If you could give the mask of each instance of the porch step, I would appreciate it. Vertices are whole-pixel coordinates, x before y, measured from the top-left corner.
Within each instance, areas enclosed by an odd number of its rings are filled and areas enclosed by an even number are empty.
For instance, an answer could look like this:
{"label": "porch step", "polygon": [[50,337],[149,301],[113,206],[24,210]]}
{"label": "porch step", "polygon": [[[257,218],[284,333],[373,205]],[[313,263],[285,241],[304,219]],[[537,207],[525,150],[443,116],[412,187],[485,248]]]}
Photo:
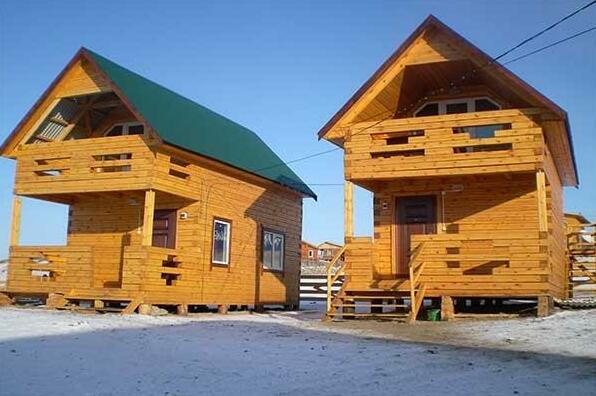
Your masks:
{"label": "porch step", "polygon": [[398,304],[343,304],[339,303],[337,304],[333,304],[334,307],[342,308],[343,307],[360,307],[364,308],[371,307],[381,307],[402,308],[408,308],[409,306],[410,305]]}
{"label": "porch step", "polygon": [[335,315],[339,315],[343,317],[360,317],[373,318],[377,317],[382,318],[406,318],[408,315],[408,313],[338,313]]}
{"label": "porch step", "polygon": [[399,294],[384,295],[386,294],[380,295],[356,295],[346,294],[346,295],[342,297],[348,299],[363,300],[377,300],[398,299],[407,298],[411,297],[409,292],[405,293]]}

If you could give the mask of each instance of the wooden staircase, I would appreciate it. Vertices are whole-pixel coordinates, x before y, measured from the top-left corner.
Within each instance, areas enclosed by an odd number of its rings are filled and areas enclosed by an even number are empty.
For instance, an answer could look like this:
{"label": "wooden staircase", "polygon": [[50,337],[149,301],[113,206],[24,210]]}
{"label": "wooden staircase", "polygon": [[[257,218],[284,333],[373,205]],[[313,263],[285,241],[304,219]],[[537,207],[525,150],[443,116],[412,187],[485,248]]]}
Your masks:
{"label": "wooden staircase", "polygon": [[[409,290],[370,288],[362,290],[348,289],[349,277],[345,276],[346,262],[339,262],[346,249],[345,245],[327,266],[327,307],[324,319],[331,320],[340,318],[345,319],[363,318],[372,319],[403,319],[410,323],[414,323],[423,304],[426,287],[420,280],[424,267],[424,262],[419,262],[418,258],[423,248],[424,243],[420,243],[411,253],[409,264]],[[336,291],[332,290],[332,285],[342,275],[345,279],[340,289]]]}
{"label": "wooden staircase", "polygon": [[569,297],[571,298],[596,296],[596,224],[584,224],[574,227],[567,235],[567,251],[569,275]]}

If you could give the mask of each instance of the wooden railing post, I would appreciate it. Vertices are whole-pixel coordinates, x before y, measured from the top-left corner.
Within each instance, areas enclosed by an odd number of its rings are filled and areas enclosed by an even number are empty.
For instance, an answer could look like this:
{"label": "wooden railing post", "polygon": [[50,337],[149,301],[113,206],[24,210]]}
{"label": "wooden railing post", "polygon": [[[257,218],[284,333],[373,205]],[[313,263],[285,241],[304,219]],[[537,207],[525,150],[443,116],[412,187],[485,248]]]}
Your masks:
{"label": "wooden railing post", "polygon": [[12,205],[12,214],[10,234],[10,239],[9,246],[18,246],[19,242],[20,231],[21,219],[21,213],[22,201],[20,197],[14,194]]}
{"label": "wooden railing post", "polygon": [[336,254],[333,258],[328,264],[326,270],[327,281],[326,316],[329,317],[333,312],[333,306],[332,306],[334,297],[332,288],[335,282],[343,273],[346,265],[345,261],[335,273],[333,270],[334,266],[344,253],[346,249],[346,245],[344,245]]}
{"label": "wooden railing post", "polygon": [[346,239],[345,241],[346,243],[348,238],[353,236],[353,182],[346,180],[344,184],[344,230],[345,228],[344,234]]}
{"label": "wooden railing post", "polygon": [[144,209],[144,213],[142,231],[142,246],[152,246],[153,230],[153,224],[155,201],[155,191],[151,190],[147,190],[145,193]]}

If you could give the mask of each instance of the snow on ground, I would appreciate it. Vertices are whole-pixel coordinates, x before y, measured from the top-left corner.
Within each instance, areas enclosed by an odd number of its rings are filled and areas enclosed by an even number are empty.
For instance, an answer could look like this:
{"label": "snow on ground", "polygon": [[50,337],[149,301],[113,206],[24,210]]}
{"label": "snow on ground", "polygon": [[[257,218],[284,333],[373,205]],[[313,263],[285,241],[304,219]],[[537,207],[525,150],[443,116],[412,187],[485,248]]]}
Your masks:
{"label": "snow on ground", "polygon": [[[589,332],[594,341],[595,312],[566,312],[544,320],[485,321],[426,324],[406,327],[428,335],[432,324],[437,332],[461,336],[464,331],[479,344],[472,347],[431,341],[417,342],[398,340],[384,328],[392,323],[367,322],[368,328],[340,323],[323,324],[316,320],[318,314],[292,313],[246,314],[149,317],[145,316],[95,315],[32,309],[0,308],[0,395],[159,395],[229,394],[256,395],[342,395],[394,394],[443,395],[555,395],[559,394],[596,395],[596,353],[594,344],[584,344],[584,354],[563,345],[574,343],[574,334]],[[559,347],[547,347],[552,339],[531,338],[531,334],[557,332],[564,328]],[[518,351],[500,347],[503,338],[516,339]],[[536,353],[541,342],[545,348],[543,353]]]}

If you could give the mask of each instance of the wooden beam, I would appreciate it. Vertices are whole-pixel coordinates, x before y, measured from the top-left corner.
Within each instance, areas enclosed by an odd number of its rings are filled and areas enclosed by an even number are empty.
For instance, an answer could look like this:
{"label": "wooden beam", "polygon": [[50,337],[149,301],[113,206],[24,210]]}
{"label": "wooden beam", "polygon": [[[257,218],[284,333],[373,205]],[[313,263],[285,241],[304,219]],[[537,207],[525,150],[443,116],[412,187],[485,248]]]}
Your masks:
{"label": "wooden beam", "polygon": [[19,141],[25,143],[26,143],[37,130],[41,124],[48,116],[51,112],[61,100],[60,98],[55,98],[48,106],[38,118],[33,125],[27,132],[24,137]]}
{"label": "wooden beam", "polygon": [[16,195],[13,196],[12,211],[11,227],[10,234],[10,242],[9,246],[18,246],[20,233],[21,213],[22,202],[20,197]]}
{"label": "wooden beam", "polygon": [[344,186],[344,223],[345,231],[344,233],[346,238],[353,236],[353,183],[346,180]]}
{"label": "wooden beam", "polygon": [[118,99],[115,100],[105,101],[94,103],[92,107],[94,109],[102,109],[123,106],[123,102]]}
{"label": "wooden beam", "polygon": [[92,97],[85,103],[73,118],[73,119],[68,122],[68,126],[65,127],[55,139],[55,141],[60,141],[64,140],[75,127],[80,120],[84,117],[91,108],[93,104],[97,99],[97,97]]}
{"label": "wooden beam", "polygon": [[155,191],[151,190],[147,190],[145,193],[144,212],[144,216],[142,230],[142,246],[152,246],[153,227],[153,223],[155,203]]}
{"label": "wooden beam", "polygon": [[538,210],[539,232],[548,232],[547,202],[546,193],[546,179],[544,171],[540,170],[536,173],[537,199]]}
{"label": "wooden beam", "polygon": [[537,306],[537,316],[540,317],[545,317],[551,315],[554,308],[554,302],[552,297],[550,296],[540,296],[538,297]]}
{"label": "wooden beam", "polygon": [[454,313],[454,307],[453,298],[450,296],[442,296],[441,299],[441,320],[444,321],[449,321],[454,319],[455,318]]}

